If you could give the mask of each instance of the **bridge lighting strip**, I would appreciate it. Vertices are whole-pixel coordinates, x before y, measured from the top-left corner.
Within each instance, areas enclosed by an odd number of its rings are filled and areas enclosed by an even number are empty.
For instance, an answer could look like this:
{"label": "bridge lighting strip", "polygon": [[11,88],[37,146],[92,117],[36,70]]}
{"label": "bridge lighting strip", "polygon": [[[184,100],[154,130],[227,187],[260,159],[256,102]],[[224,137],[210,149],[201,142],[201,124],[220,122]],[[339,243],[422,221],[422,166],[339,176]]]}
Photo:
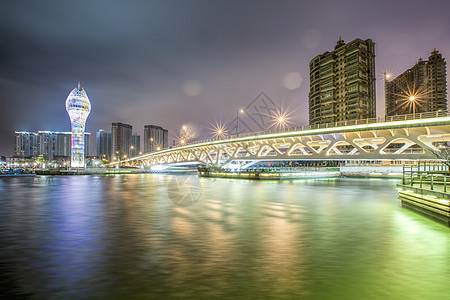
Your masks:
{"label": "bridge lighting strip", "polygon": [[297,136],[302,136],[337,133],[354,132],[369,130],[384,130],[409,128],[431,126],[450,125],[450,116],[443,117],[440,117],[424,119],[420,119],[401,121],[397,121],[378,123],[374,123],[335,127],[324,128],[294,131],[290,131],[249,136],[230,139],[224,139],[198,143],[187,145],[169,149],[165,149],[160,151],[135,157],[125,160],[110,163],[110,165],[114,165],[126,162],[145,159],[162,154],[172,152],[194,148],[214,145],[258,140],[280,138],[285,138]]}

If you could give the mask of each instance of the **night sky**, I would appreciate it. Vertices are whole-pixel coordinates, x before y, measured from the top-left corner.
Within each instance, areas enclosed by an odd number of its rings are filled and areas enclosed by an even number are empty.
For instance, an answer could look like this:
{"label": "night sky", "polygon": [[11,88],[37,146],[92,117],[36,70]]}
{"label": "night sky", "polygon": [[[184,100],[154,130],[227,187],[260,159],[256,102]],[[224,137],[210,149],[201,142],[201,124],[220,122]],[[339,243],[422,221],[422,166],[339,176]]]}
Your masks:
{"label": "night sky", "polygon": [[[411,67],[421,56],[426,60],[434,48],[440,51],[448,61],[450,57],[450,1],[383,0],[335,1],[233,0],[91,1],[34,0],[30,1],[3,1],[0,11],[0,155],[13,155],[14,130],[49,130],[70,131],[70,124],[65,108],[65,98],[80,80],[92,103],[92,110],[87,122],[87,131],[94,133],[101,128],[109,131],[112,122],[124,122],[133,126],[133,130],[142,135],[144,124],[159,125],[168,129],[171,139],[183,123],[195,124],[199,128],[210,128],[215,121],[229,122],[235,117],[236,109],[245,106],[263,90],[274,100],[294,111],[294,124],[308,125],[309,61],[318,54],[332,50],[340,36],[346,43],[356,38],[375,40],[376,46],[377,100],[377,115],[384,115],[383,72],[388,71],[398,74]],[[95,155],[95,140],[91,138],[91,153]],[[298,73],[302,81],[295,75],[289,80],[289,73]],[[205,129],[201,134],[205,137],[209,131]]]}

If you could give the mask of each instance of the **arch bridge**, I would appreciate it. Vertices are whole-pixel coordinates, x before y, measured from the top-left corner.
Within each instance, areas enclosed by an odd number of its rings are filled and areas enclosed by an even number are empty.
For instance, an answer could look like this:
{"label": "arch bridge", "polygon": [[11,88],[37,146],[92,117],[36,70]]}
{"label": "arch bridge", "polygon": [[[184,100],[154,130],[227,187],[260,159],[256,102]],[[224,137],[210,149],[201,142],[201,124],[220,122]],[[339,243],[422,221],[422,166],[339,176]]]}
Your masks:
{"label": "arch bridge", "polygon": [[324,124],[312,126],[291,128],[277,131],[251,133],[195,142],[189,144],[142,155],[117,162],[110,165],[141,165],[145,166],[166,165],[200,164],[227,167],[233,164],[238,164],[243,168],[247,167],[256,162],[261,161],[292,160],[404,160],[437,159],[441,149],[446,148],[450,138],[450,117],[447,112],[427,113],[341,122],[331,124]]}

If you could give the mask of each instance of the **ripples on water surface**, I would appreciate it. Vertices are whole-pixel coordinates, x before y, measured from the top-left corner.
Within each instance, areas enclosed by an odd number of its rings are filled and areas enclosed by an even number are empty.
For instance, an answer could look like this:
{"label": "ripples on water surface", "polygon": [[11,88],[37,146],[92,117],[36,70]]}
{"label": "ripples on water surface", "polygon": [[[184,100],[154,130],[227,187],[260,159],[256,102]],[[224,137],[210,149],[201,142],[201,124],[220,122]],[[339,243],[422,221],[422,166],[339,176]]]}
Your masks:
{"label": "ripples on water surface", "polygon": [[[195,177],[147,174],[97,177],[82,176],[62,177],[6,178],[0,179],[1,294],[18,299],[91,299],[243,298],[370,299],[448,299],[450,292],[450,229],[399,207],[394,180],[343,179],[290,181],[283,182],[200,179]],[[192,193],[196,205],[184,207],[176,205],[178,197]]]}

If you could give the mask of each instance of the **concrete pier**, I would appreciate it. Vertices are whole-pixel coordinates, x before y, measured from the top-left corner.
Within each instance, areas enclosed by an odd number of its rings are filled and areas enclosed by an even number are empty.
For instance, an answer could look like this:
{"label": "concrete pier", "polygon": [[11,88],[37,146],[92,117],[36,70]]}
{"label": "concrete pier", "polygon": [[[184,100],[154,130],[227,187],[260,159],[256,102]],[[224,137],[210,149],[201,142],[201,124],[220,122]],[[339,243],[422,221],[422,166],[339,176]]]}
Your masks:
{"label": "concrete pier", "polygon": [[403,173],[402,184],[397,185],[399,189],[398,197],[401,201],[402,206],[443,224],[450,227],[450,173],[446,164],[435,162],[416,166],[404,166]]}
{"label": "concrete pier", "polygon": [[427,217],[445,225],[450,227],[450,194],[424,189],[401,185],[398,186],[402,189],[399,192],[399,197],[402,207],[409,209]]}

